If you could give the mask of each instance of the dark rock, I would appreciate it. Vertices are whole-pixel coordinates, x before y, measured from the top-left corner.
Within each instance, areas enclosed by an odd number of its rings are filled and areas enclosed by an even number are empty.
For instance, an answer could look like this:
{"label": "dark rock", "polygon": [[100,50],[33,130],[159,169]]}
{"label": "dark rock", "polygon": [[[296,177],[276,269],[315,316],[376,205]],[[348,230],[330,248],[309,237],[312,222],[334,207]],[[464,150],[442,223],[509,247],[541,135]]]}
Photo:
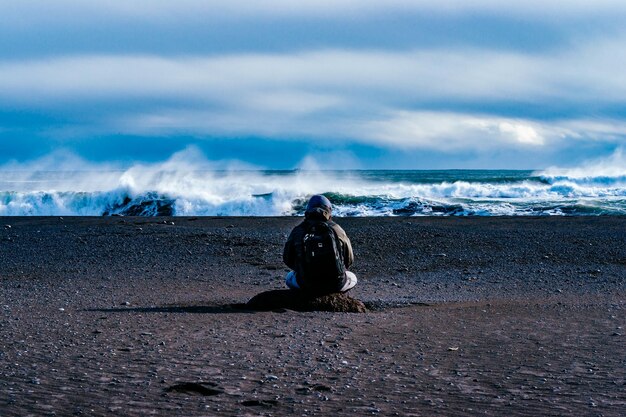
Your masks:
{"label": "dark rock", "polygon": [[394,215],[406,216],[410,216],[424,211],[424,204],[412,201],[402,207],[398,208],[392,210]]}
{"label": "dark rock", "polygon": [[[155,193],[148,193],[145,195],[132,199],[126,196],[123,201],[106,208],[103,213],[103,216],[112,216],[116,215],[129,216],[172,216],[174,211],[174,204],[175,200],[160,196]],[[175,223],[165,221],[165,224],[173,224]]]}
{"label": "dark rock", "polygon": [[277,400],[269,399],[255,399],[253,400],[248,400],[242,401],[242,405],[246,406],[247,407],[259,406],[264,407],[271,407],[279,404]]}
{"label": "dark rock", "polygon": [[170,392],[176,392],[192,394],[198,394],[206,396],[212,396],[221,394],[225,391],[215,383],[209,382],[200,382],[196,383],[192,382],[182,383],[171,386],[165,391]]}
{"label": "dark rock", "polygon": [[320,296],[312,296],[300,291],[288,290],[273,290],[261,293],[255,296],[242,307],[250,309],[267,311],[271,310],[288,309],[298,311],[314,311],[347,312],[361,313],[368,311],[362,302],[342,293],[336,293]]}

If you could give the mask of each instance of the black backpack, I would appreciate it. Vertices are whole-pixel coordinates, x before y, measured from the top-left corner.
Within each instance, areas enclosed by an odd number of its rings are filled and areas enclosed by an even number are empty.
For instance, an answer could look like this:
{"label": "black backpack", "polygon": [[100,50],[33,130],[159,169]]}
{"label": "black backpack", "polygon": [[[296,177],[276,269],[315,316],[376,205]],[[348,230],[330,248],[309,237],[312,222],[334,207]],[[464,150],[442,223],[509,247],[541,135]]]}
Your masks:
{"label": "black backpack", "polygon": [[302,270],[303,280],[310,289],[316,289],[322,291],[337,291],[342,285],[345,279],[345,268],[343,256],[340,245],[339,239],[333,229],[327,222],[322,221],[311,222],[307,227],[304,235],[302,244],[303,249]]}

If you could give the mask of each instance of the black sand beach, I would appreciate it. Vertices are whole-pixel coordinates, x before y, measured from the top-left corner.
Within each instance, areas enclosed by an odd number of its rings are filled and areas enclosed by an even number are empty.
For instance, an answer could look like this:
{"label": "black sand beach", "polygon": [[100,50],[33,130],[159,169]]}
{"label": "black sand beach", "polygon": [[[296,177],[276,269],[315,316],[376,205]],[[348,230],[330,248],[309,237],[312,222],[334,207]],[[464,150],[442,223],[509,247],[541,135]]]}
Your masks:
{"label": "black sand beach", "polygon": [[359,285],[351,293],[370,309],[362,314],[290,311],[255,312],[232,308],[260,292],[283,287],[282,245],[298,218],[119,218],[0,217],[0,416],[51,415],[225,415],[416,415],[587,415],[620,416],[626,409],[626,217],[356,218],[337,219],[353,241]]}

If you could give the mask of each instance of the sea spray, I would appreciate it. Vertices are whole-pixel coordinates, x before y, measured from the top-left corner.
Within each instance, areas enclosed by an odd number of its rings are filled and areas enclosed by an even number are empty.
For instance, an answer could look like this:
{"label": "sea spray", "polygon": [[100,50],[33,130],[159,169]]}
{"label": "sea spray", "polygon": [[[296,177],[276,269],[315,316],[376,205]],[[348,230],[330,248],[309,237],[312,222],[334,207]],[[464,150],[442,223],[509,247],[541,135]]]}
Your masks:
{"label": "sea spray", "polygon": [[91,164],[66,153],[25,164],[12,164],[0,168],[0,215],[68,215],[91,216],[107,215],[178,216],[204,215],[211,216],[286,216],[303,214],[307,198],[314,194],[326,194],[333,203],[335,216],[444,216],[557,215],[626,215],[626,170],[622,153],[617,153],[608,160],[572,169],[551,168],[541,172],[502,170],[417,170],[411,171],[377,170],[330,171],[308,170],[255,170],[245,166],[211,162],[195,149],[191,148],[175,154],[165,162],[136,164],[127,167],[111,164]]}
{"label": "sea spray", "polygon": [[[311,194],[325,193],[334,204],[334,213],[339,216],[450,215],[572,215],[626,214],[626,182],[619,178],[602,178],[538,177],[531,171],[329,171],[322,172],[292,171],[167,171],[135,168],[131,170],[102,172],[48,172],[30,175],[28,181],[16,180],[14,173],[0,172],[0,215],[141,215],[148,216],[169,215],[266,216],[299,215],[303,213],[304,203]],[[102,178],[102,190],[93,185]]]}

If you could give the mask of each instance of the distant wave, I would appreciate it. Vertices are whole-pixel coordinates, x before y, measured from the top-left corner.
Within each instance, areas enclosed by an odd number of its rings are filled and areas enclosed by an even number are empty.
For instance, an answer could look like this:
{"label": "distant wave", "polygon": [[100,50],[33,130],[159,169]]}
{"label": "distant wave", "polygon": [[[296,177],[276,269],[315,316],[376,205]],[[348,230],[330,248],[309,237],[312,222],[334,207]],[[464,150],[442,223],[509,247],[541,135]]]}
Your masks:
{"label": "distant wave", "polygon": [[215,216],[263,216],[302,215],[308,196],[319,193],[325,193],[334,204],[334,214],[340,216],[470,216],[527,215],[607,215],[626,214],[626,174],[618,172],[614,175],[569,175],[565,173],[521,171],[347,171],[325,172],[301,171],[205,171],[174,169],[148,169],[143,166],[124,171],[42,172],[25,173],[0,171],[0,215],[69,215],[88,216],[111,215],[164,216],[206,215]]}

